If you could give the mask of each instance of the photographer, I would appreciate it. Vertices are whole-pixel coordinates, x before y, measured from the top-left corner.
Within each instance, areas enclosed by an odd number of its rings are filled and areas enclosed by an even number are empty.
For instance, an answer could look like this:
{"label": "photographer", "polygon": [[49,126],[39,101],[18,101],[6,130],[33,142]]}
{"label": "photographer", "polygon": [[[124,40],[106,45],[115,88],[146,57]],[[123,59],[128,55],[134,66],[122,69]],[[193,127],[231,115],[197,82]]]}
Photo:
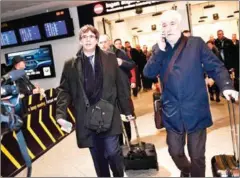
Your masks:
{"label": "photographer", "polygon": [[[27,75],[24,75],[24,76],[17,80],[16,83],[16,84],[19,89],[20,94],[26,95],[30,95],[40,93],[44,93],[44,89],[43,89],[38,86],[32,84]],[[13,66],[12,70],[21,70],[25,69],[26,65],[24,58],[20,56],[16,56],[13,58],[12,65]]]}

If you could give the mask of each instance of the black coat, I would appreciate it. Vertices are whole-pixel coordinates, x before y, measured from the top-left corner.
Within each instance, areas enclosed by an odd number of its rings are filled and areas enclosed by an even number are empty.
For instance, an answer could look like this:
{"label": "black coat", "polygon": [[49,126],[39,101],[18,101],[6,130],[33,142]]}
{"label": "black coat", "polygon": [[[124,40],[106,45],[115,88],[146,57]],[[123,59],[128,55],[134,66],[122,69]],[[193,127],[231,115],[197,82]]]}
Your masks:
{"label": "black coat", "polygon": [[[136,65],[134,61],[128,57],[124,50],[115,49],[114,51],[117,58],[119,58],[123,60],[121,66],[119,66],[120,70],[119,72],[123,82],[122,83],[122,90],[124,90],[124,92],[128,93],[129,97],[130,95],[129,100],[131,100],[131,93],[130,82],[131,74],[130,70],[134,68]],[[133,105],[131,105],[131,109],[132,113],[131,113],[132,115],[134,110]],[[120,112],[122,113],[121,110]]]}
{"label": "black coat", "polygon": [[221,54],[221,50],[223,49],[224,55],[224,62],[225,66],[229,71],[231,68],[235,68],[236,60],[234,57],[235,50],[233,42],[231,40],[224,37],[222,41],[223,41],[223,45],[222,47],[222,42],[218,39],[215,40],[215,44]]}
{"label": "black coat", "polygon": [[[77,67],[81,59],[79,58],[69,60],[65,63],[62,74],[60,85],[58,88],[58,93],[56,113],[56,119],[66,119],[67,115],[66,111],[69,104],[72,104],[74,108],[74,112],[76,119],[76,132],[78,147],[80,148],[93,147],[91,131],[87,129],[84,125],[86,114],[86,107],[84,101],[82,92],[79,84],[84,80],[83,75],[81,69]],[[103,68],[103,83],[102,98],[110,102],[115,105],[115,108],[113,117],[112,126],[109,131],[100,134],[106,136],[122,134],[122,128],[120,116],[119,109],[115,103],[116,99],[119,101],[118,103],[125,115],[131,114],[130,106],[128,100],[130,96],[122,88],[123,79],[119,75],[120,70],[118,66],[115,54],[106,52],[100,51]]]}

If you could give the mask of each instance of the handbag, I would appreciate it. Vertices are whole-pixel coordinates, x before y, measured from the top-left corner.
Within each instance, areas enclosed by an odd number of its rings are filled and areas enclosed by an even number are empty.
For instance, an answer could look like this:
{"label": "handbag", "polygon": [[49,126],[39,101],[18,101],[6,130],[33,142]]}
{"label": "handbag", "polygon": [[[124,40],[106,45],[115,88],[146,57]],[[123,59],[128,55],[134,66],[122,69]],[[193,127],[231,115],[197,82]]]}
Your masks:
{"label": "handbag", "polygon": [[[86,94],[84,89],[82,83],[81,79],[79,77],[79,81],[80,89],[82,90],[84,102],[85,102],[87,113],[86,111],[85,126],[86,128],[93,131],[98,134],[104,132],[108,131],[111,127],[113,118],[114,110],[115,106],[108,101],[101,98],[97,103],[91,106],[90,107],[89,101]],[[78,62],[77,68],[80,73],[81,71],[81,62]]]}
{"label": "handbag", "polygon": [[[160,129],[164,127],[163,122],[162,116],[163,104],[162,95],[164,87],[164,85],[162,85],[160,80],[159,79],[160,90],[159,94],[159,98],[157,101],[155,98],[154,102],[155,118],[155,124],[157,129]],[[179,45],[171,59],[169,64],[167,70],[164,75],[163,84],[166,84],[169,74],[172,70],[175,62],[178,57],[182,51],[186,44],[188,40],[188,38],[184,36],[183,37]]]}
{"label": "handbag", "polygon": [[102,99],[100,99],[96,104],[91,106],[87,108],[87,115],[85,125],[85,127],[91,130],[96,132],[97,134],[108,131],[110,128],[112,124],[113,115],[114,111],[114,105],[107,101]]}

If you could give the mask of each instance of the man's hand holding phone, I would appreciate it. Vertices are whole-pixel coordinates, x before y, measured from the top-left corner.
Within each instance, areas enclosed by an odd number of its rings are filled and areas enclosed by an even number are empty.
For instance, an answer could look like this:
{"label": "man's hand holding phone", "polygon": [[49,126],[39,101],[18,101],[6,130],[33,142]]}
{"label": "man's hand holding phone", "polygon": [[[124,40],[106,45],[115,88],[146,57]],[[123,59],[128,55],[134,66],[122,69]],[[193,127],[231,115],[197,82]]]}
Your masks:
{"label": "man's hand holding phone", "polygon": [[158,40],[158,44],[159,48],[161,51],[165,51],[166,45],[166,37],[164,32],[161,32],[160,39]]}

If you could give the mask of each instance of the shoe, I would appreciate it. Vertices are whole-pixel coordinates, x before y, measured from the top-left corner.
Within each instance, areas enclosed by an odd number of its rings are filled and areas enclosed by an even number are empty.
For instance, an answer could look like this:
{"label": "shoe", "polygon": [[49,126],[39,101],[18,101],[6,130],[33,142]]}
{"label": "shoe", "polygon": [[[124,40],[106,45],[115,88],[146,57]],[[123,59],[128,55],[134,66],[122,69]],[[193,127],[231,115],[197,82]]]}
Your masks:
{"label": "shoe", "polygon": [[216,102],[220,102],[221,100],[218,98],[216,98]]}
{"label": "shoe", "polygon": [[144,92],[148,92],[148,89],[144,88],[143,91]]}
{"label": "shoe", "polygon": [[191,173],[187,173],[181,172],[180,177],[191,177],[190,174]]}
{"label": "shoe", "polygon": [[210,100],[213,101],[214,101],[214,97],[212,96],[210,96]]}

